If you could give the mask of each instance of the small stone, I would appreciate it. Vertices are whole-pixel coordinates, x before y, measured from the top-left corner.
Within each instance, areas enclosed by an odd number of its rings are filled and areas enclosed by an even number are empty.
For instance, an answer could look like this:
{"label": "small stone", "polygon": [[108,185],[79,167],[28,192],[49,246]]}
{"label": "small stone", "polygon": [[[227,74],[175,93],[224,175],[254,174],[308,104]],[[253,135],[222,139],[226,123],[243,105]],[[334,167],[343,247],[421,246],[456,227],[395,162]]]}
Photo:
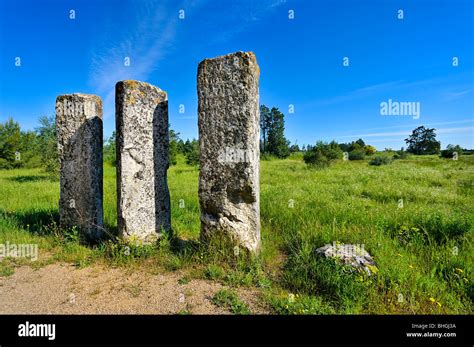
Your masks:
{"label": "small stone", "polygon": [[337,260],[341,264],[350,266],[359,272],[363,272],[370,276],[378,272],[378,270],[375,262],[369,253],[364,249],[363,245],[344,244],[333,242],[333,244],[327,244],[324,246],[317,249],[316,253],[325,257]]}

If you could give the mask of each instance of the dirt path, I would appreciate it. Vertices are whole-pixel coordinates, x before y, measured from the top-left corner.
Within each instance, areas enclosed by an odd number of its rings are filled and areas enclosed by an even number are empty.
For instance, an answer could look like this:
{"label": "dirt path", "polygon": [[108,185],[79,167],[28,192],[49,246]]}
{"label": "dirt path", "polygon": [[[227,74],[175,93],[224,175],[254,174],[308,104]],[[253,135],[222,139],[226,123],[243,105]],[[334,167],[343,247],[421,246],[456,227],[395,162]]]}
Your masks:
{"label": "dirt path", "polygon": [[[211,300],[215,293],[225,287],[218,283],[199,279],[194,279],[185,284],[179,284],[178,280],[184,276],[179,273],[165,273],[157,275],[153,275],[143,272],[136,272],[130,273],[123,269],[117,268],[108,268],[97,265],[79,269],[67,264],[52,264],[36,270],[28,266],[17,267],[12,275],[8,277],[0,277],[0,314],[174,314],[186,312],[192,314],[226,314],[230,312],[213,304]],[[257,290],[240,288],[236,290],[241,300],[246,303],[252,312],[256,314],[267,313],[265,308],[259,303]]]}

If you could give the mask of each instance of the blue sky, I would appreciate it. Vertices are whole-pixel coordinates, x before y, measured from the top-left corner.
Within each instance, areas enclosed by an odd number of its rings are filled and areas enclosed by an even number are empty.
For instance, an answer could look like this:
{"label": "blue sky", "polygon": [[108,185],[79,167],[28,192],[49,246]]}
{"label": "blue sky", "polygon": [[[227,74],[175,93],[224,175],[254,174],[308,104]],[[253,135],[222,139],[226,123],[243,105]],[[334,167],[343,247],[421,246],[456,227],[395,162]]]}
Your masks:
{"label": "blue sky", "polygon": [[[101,95],[104,102],[104,135],[109,136],[114,129],[114,85],[118,80],[133,79],[146,81],[168,92],[171,127],[180,133],[183,139],[197,137],[197,108],[196,75],[198,63],[204,59],[240,50],[255,52],[261,69],[260,90],[261,103],[279,108],[286,116],[286,136],[301,145],[321,140],[347,142],[361,137],[378,148],[405,146],[403,140],[418,124],[436,128],[443,147],[451,143],[474,149],[474,43],[473,0],[363,0],[357,1],[343,0],[241,0],[124,1],[114,0],[1,0],[0,5],[0,123],[11,117],[20,122],[23,129],[35,129],[40,115],[53,115],[56,95],[81,92]],[[397,102],[412,102],[420,104],[420,115],[418,119],[412,115],[381,115],[380,104],[389,100]],[[126,56],[130,58],[130,66],[124,66]],[[453,56],[458,58],[458,65],[453,67]],[[21,60],[21,66],[14,65],[18,56]],[[349,58],[349,65],[344,67],[344,57]],[[71,10],[75,10],[75,19],[70,18]],[[184,19],[179,18],[180,10],[184,10]],[[289,11],[294,11],[294,18],[290,20]],[[399,19],[399,10],[403,10],[403,19]],[[184,113],[179,113],[180,105],[184,105]]]}

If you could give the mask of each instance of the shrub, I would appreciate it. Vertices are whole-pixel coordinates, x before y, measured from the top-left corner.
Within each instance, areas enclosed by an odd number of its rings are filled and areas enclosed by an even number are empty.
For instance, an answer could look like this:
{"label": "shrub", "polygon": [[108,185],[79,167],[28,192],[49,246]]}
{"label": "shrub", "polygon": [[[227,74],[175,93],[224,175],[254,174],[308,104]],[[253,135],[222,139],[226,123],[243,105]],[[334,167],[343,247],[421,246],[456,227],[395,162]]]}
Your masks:
{"label": "shrub", "polygon": [[333,305],[350,311],[356,307],[362,305],[366,298],[364,295],[372,284],[370,280],[364,279],[362,275],[355,273],[350,266],[337,263],[335,260],[326,258],[315,254],[315,249],[308,245],[300,244],[289,256],[288,261],[285,265],[284,276],[284,284],[291,290],[312,295],[318,294],[323,296]]}
{"label": "shrub", "polygon": [[400,159],[406,159],[408,156],[408,152],[407,152],[402,149],[398,151],[394,154],[393,159],[397,160]]}
{"label": "shrub", "polygon": [[373,158],[369,161],[369,165],[378,166],[391,164],[392,160],[390,157],[386,156],[378,156],[374,158]]}
{"label": "shrub", "polygon": [[361,149],[356,149],[349,152],[349,160],[363,160],[365,157],[365,150]]}
{"label": "shrub", "polygon": [[341,159],[343,153],[341,149],[338,144],[334,141],[328,144],[321,141],[318,141],[315,146],[306,151],[303,158],[306,164],[316,168],[325,168],[329,166],[331,160]]}
{"label": "shrub", "polygon": [[330,163],[330,161],[321,151],[314,149],[313,150],[307,151],[304,156],[304,160],[306,164],[307,164],[311,167],[320,169],[328,167]]}
{"label": "shrub", "polygon": [[47,172],[53,177],[59,177],[59,157],[57,147],[57,138],[55,118],[54,116],[48,117],[44,116],[39,118],[40,127],[36,129],[37,135],[38,133],[39,146],[44,167],[46,172]]}
{"label": "shrub", "polygon": [[453,153],[457,153],[458,158],[463,153],[463,149],[458,145],[455,145],[449,144],[446,149],[441,151],[440,155],[442,158],[453,159],[455,154]]}
{"label": "shrub", "polygon": [[366,145],[364,148],[366,156],[367,155],[371,155],[376,153],[376,148],[374,146],[370,145]]}
{"label": "shrub", "polygon": [[193,166],[198,166],[199,164],[200,158],[199,143],[197,140],[193,140],[191,144],[192,144],[192,146],[189,151],[185,154],[186,160],[186,164]]}

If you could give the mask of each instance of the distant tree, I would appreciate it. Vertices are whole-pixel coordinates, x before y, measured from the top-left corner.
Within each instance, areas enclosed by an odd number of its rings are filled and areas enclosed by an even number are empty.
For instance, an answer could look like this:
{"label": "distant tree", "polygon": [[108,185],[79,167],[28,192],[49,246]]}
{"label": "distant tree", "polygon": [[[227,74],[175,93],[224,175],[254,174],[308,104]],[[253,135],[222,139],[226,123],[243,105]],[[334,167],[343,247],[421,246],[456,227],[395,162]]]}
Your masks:
{"label": "distant tree", "polygon": [[169,129],[169,161],[170,165],[176,165],[177,163],[177,155],[179,151],[179,141],[180,141],[179,137],[179,133],[175,132],[173,129]]}
{"label": "distant tree", "polygon": [[185,156],[186,158],[186,163],[189,165],[195,166],[199,166],[200,160],[200,158],[199,141],[194,139],[191,141],[188,140],[190,145],[190,150],[186,152]]}
{"label": "distant tree", "polygon": [[307,150],[305,153],[303,158],[306,164],[313,168],[322,169],[327,167],[330,165],[330,161],[319,148],[314,147],[310,150]]}
{"label": "distant tree", "polygon": [[366,145],[364,146],[365,154],[367,155],[371,155],[376,153],[376,148],[374,146],[370,145]]}
{"label": "distant tree", "polygon": [[284,158],[288,157],[290,153],[289,146],[289,141],[285,138],[284,131],[285,128],[284,123],[284,114],[279,111],[278,108],[273,107],[270,112],[271,116],[271,124],[268,130],[268,136],[266,148],[267,152],[279,158]]}
{"label": "distant tree", "polygon": [[355,143],[359,145],[361,148],[365,147],[365,145],[366,145],[364,141],[360,138],[361,139],[358,139]]}
{"label": "distant tree", "polygon": [[184,142],[183,147],[183,154],[185,154],[185,155],[193,151],[193,146],[192,142],[188,139]]}
{"label": "distant tree", "polygon": [[177,146],[178,152],[184,154],[185,150],[184,152],[184,142],[180,137],[177,142]]}
{"label": "distant tree", "polygon": [[10,118],[4,123],[0,123],[0,168],[4,168],[8,169],[10,168],[19,167],[20,163],[17,159],[17,153],[20,153],[21,147],[21,134],[20,125],[11,118]]}
{"label": "distant tree", "polygon": [[104,146],[103,153],[104,161],[110,162],[113,166],[116,166],[116,133],[117,132],[113,131],[110,137],[104,142]]}
{"label": "distant tree", "polygon": [[400,147],[402,148],[394,154],[393,159],[406,159],[408,156],[408,151],[407,153],[404,149],[404,147]]}
{"label": "distant tree", "polygon": [[60,176],[59,175],[59,160],[57,144],[56,124],[54,115],[50,117],[46,116],[42,116],[39,120],[40,126],[35,129],[38,137],[38,144],[41,154],[43,166],[47,172],[56,177]]}
{"label": "distant tree", "polygon": [[436,140],[436,134],[434,128],[425,128],[424,126],[420,126],[413,130],[412,134],[405,140],[408,146],[407,151],[414,154],[436,154],[440,152],[440,142]]}
{"label": "distant tree", "polygon": [[343,153],[339,146],[337,142],[333,141],[329,143],[326,143],[322,141],[318,141],[315,146],[312,147],[306,151],[303,158],[306,164],[312,167],[319,168],[324,168],[329,166],[331,161],[342,158]]}
{"label": "distant tree", "polygon": [[463,150],[461,146],[449,144],[445,150],[441,150],[441,154],[440,152],[442,158],[452,159],[455,158],[455,152],[458,158],[459,157],[463,154]]}
{"label": "distant tree", "polygon": [[39,143],[37,135],[35,131],[21,131],[20,158],[20,163],[21,167],[40,167],[42,164],[39,146]]}
{"label": "distant tree", "polygon": [[270,110],[267,106],[261,104],[260,109],[260,117],[261,139],[261,152],[265,153],[267,151],[268,133],[272,124],[272,116]]}
{"label": "distant tree", "polygon": [[297,145],[299,144],[294,143],[296,144],[291,145],[289,148],[290,153],[292,153],[299,152],[300,150],[299,146]]}
{"label": "distant tree", "polygon": [[315,147],[322,146],[326,149],[324,151],[329,160],[342,159],[343,155],[343,152],[337,142],[333,140],[327,145],[320,145],[323,143],[319,141]]}
{"label": "distant tree", "polygon": [[339,146],[343,152],[348,152],[350,151],[351,143],[340,143]]}

